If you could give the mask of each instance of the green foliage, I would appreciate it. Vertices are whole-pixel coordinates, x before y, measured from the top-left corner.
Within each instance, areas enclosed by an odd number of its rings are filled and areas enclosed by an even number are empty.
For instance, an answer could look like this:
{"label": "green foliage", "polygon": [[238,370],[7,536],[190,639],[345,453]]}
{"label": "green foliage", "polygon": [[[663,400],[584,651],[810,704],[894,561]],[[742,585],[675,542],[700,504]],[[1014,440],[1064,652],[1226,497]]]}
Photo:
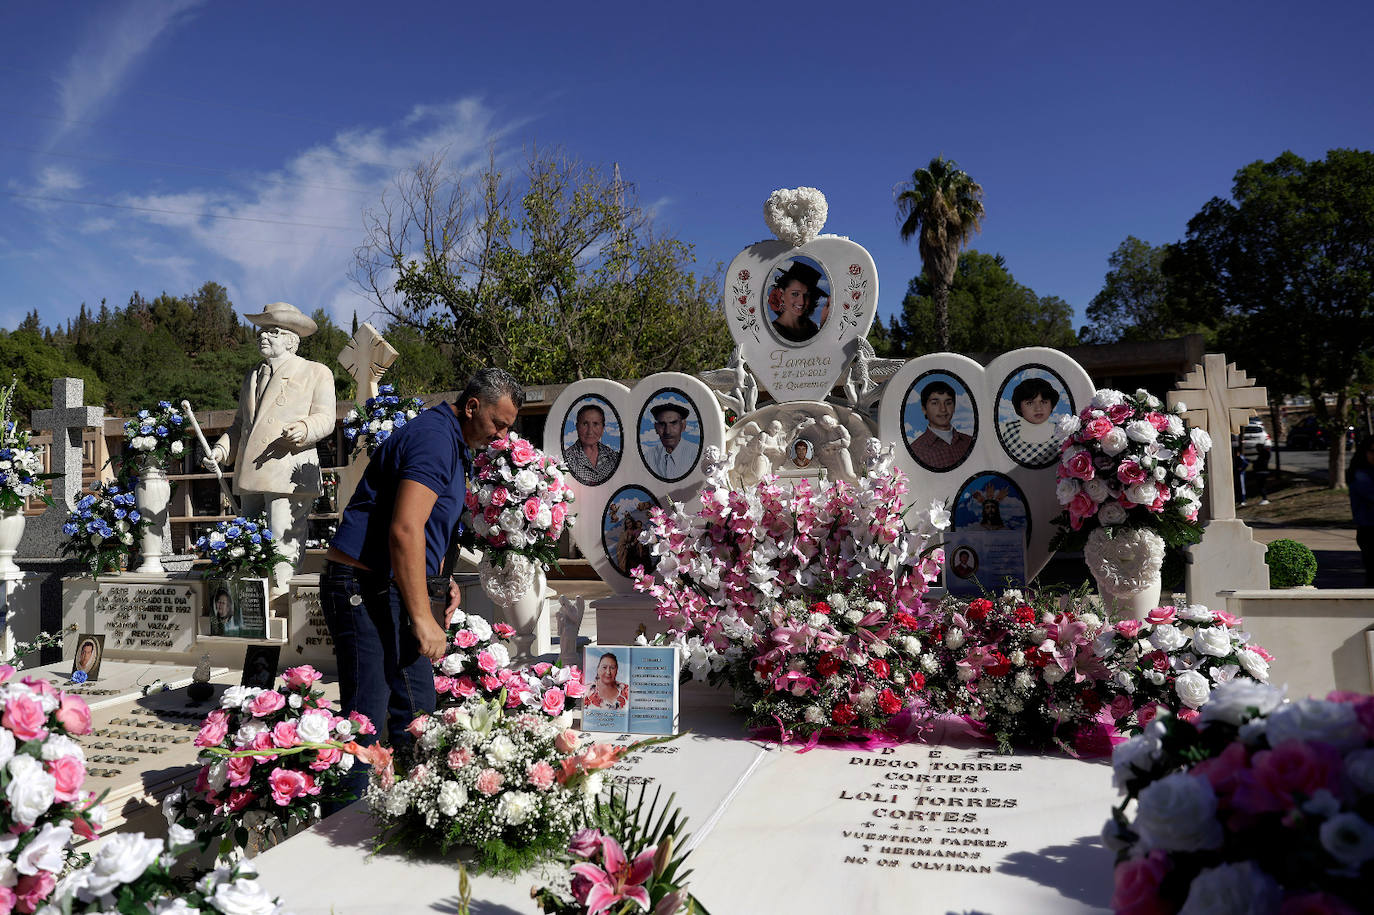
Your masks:
{"label": "green foliage", "polygon": [[39,331],[19,330],[12,333],[0,330],[0,364],[15,378],[14,407],[15,418],[19,425],[32,429],[32,410],[50,408],[52,404],[52,380],[61,377],[82,378],[85,383],[85,397],[88,402],[99,403],[105,398],[106,386],[95,370],[52,343],[46,342]]}
{"label": "green foliage", "polygon": [[419,330],[449,359],[450,389],[484,364],[505,367],[526,383],[543,384],[588,377],[630,378],[667,370],[692,372],[724,363],[732,346],[720,306],[718,276],[699,277],[688,270],[695,259],[690,246],[670,236],[657,235],[629,185],[594,168],[551,155],[534,154],[518,177],[508,177],[491,164],[473,179],[447,174],[440,158],[416,167],[391,198],[383,198],[379,213],[369,213],[369,241],[358,251],[354,280],[397,323]]}
{"label": "green foliage", "polygon": [[1318,568],[1317,560],[1313,551],[1304,544],[1293,539],[1279,539],[1270,543],[1266,551],[1265,561],[1270,570],[1270,587],[1275,588],[1290,588],[1311,585],[1315,579]]}
{"label": "green foliage", "polygon": [[310,317],[317,323],[317,332],[301,340],[297,354],[301,357],[330,367],[333,373],[336,398],[340,400],[351,400],[353,396],[354,381],[338,361],[339,354],[349,342],[350,335],[336,325],[325,310],[317,307]]}
{"label": "green foliage", "polygon": [[[988,352],[994,354],[1029,345],[1062,346],[1075,344],[1071,306],[1057,296],[1040,296],[1014,279],[1001,255],[988,255],[972,249],[960,258],[949,289],[950,321],[948,348],[958,352]],[[913,357],[940,349],[933,285],[926,271],[911,280],[899,319],[894,317],[884,331],[869,336],[879,354],[894,357]]]}
{"label": "green foliage", "polygon": [[1155,246],[1129,235],[1108,258],[1109,267],[1102,290],[1095,296],[1086,309],[1086,317],[1090,323],[1081,329],[1080,336],[1084,343],[1105,343],[1152,340],[1171,333],[1187,332],[1193,328],[1180,327],[1170,312],[1169,288],[1163,268],[1168,246]]}

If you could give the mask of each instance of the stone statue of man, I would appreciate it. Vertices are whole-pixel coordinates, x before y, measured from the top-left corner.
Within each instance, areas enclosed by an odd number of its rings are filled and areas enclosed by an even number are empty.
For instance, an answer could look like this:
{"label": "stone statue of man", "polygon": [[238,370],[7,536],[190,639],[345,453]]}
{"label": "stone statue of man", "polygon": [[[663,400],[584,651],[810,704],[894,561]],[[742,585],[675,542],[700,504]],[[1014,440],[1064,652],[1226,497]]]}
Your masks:
{"label": "stone statue of man", "polygon": [[283,594],[302,553],[310,508],[322,490],[322,475],[315,445],[333,431],[337,417],[332,371],[325,366],[296,356],[301,338],[315,333],[317,324],[293,305],[279,302],[266,305],[262,313],[245,316],[258,327],[258,343],[265,362],[246,376],[241,389],[235,421],[214,445],[205,463],[236,467],[234,489],[246,517],[264,512],[279,549],[288,561],[277,564],[273,574],[272,595]]}

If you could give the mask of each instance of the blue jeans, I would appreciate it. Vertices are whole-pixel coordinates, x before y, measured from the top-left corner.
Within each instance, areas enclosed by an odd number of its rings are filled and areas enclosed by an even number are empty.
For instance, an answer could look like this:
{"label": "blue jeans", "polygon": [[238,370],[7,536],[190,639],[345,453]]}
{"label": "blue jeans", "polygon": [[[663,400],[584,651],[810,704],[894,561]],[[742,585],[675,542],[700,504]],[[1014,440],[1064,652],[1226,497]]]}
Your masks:
{"label": "blue jeans", "polygon": [[[396,749],[408,748],[413,741],[406,728],[416,716],[433,712],[436,700],[432,662],[421,654],[397,588],[388,578],[328,560],[321,575],[321,609],[333,640],[338,666],[342,714],[357,711],[367,716],[377,729],[377,735],[357,738],[365,746],[384,738]],[[347,794],[360,798],[367,784],[370,769],[360,764],[353,767],[342,786]],[[325,805],[326,816],[344,805]]]}

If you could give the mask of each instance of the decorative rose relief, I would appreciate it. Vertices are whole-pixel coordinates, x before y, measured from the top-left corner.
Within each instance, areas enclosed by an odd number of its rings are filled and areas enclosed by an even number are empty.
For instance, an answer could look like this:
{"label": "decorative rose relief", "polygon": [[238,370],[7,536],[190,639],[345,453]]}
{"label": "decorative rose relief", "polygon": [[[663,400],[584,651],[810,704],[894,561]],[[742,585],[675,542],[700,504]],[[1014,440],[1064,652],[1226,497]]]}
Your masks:
{"label": "decorative rose relief", "polygon": [[731,332],[751,370],[778,402],[823,400],[842,377],[848,362],[872,324],[878,293],[877,269],[865,248],[843,237],[826,235],[796,247],[778,240],[760,242],[745,249],[732,261],[725,278],[725,308]]}

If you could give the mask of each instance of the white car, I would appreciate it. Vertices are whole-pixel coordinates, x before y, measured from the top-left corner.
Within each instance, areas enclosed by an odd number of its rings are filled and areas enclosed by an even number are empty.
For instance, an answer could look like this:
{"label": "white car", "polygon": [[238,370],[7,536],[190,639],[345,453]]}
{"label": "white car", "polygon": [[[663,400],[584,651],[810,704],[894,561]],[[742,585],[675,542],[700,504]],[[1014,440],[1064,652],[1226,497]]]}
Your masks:
{"label": "white car", "polygon": [[1272,450],[1273,444],[1271,437],[1260,423],[1252,421],[1244,426],[1241,433],[1241,445],[1242,453],[1254,453],[1261,443]]}

